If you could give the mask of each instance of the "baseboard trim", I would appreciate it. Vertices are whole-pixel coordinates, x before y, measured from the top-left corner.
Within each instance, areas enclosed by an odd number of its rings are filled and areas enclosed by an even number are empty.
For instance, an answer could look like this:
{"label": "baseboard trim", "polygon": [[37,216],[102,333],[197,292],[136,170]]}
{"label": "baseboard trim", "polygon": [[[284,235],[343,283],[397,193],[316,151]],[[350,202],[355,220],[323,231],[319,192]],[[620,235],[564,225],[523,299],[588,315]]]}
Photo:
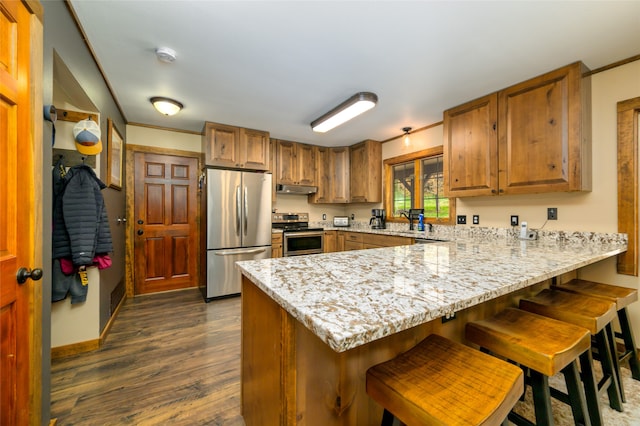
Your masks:
{"label": "baseboard trim", "polygon": [[117,316],[127,297],[125,295],[118,304],[102,332],[99,338],[67,345],[51,348],[51,358],[52,360],[64,358],[70,356],[93,351],[99,349],[105,342],[109,332]]}

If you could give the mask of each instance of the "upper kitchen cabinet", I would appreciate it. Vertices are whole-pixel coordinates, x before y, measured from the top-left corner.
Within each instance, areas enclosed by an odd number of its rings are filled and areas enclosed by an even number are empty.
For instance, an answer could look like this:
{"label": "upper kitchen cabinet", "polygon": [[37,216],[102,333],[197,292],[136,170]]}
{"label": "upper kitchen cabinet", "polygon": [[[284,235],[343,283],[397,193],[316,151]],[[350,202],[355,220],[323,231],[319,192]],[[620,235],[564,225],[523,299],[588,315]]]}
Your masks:
{"label": "upper kitchen cabinet", "polygon": [[270,167],[269,146],[269,132],[244,128],[209,122],[205,122],[202,143],[202,151],[205,156],[205,164],[213,166],[269,171]]}
{"label": "upper kitchen cabinet", "polygon": [[352,203],[363,202],[382,202],[382,164],[381,143],[373,140],[366,140],[366,141],[350,146],[350,200]]}
{"label": "upper kitchen cabinet", "polygon": [[316,186],[315,167],[315,150],[313,145],[304,144],[281,140],[277,140],[276,145],[276,183],[279,184]]}
{"label": "upper kitchen cabinet", "polygon": [[309,202],[317,204],[326,203],[349,203],[349,147],[340,147],[334,148],[315,146],[315,161],[317,192],[309,195]]}
{"label": "upper kitchen cabinet", "polygon": [[590,76],[582,77],[589,71],[581,62],[577,62],[444,112],[445,189],[449,197],[579,191],[591,191],[591,139]]}
{"label": "upper kitchen cabinet", "polygon": [[496,192],[498,185],[498,148],[497,125],[497,93],[487,96],[444,112],[444,159],[444,184],[448,191],[448,197],[484,195],[490,195]]}

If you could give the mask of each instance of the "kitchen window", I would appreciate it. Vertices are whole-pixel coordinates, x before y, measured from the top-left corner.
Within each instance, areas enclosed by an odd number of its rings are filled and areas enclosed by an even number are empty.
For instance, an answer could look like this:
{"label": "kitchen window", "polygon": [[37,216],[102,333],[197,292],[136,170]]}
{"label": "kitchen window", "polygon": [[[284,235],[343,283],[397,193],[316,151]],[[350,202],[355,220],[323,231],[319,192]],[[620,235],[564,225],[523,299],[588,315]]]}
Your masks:
{"label": "kitchen window", "polygon": [[433,223],[454,223],[452,219],[455,214],[455,199],[444,197],[444,190],[443,159],[442,146],[384,160],[385,176],[385,208],[388,220],[405,221],[403,217],[398,212],[412,208],[423,208],[426,221]]}

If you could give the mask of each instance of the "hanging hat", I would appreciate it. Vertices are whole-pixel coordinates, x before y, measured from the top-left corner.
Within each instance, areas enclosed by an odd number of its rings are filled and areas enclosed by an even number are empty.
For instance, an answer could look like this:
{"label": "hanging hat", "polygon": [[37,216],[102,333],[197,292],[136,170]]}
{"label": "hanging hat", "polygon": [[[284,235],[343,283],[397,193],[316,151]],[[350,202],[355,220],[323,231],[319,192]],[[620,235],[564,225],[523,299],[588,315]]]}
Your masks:
{"label": "hanging hat", "polygon": [[87,155],[97,155],[102,151],[101,134],[99,125],[91,119],[85,119],[76,123],[73,129],[73,132],[76,144],[76,149],[81,153]]}

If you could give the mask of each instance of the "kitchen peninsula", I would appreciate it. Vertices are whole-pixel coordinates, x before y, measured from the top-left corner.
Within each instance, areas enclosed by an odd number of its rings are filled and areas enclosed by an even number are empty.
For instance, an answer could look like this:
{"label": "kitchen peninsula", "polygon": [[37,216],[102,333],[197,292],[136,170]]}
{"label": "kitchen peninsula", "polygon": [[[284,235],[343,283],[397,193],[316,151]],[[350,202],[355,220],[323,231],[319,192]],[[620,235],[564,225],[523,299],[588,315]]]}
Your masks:
{"label": "kitchen peninsula", "polygon": [[508,306],[515,305],[520,297],[537,292],[550,285],[551,279],[574,273],[577,269],[626,251],[626,236],[621,234],[563,233],[541,234],[540,240],[523,241],[509,235],[456,236],[453,241],[236,263],[243,273],[242,300],[242,409],[246,424],[365,425],[379,423],[382,410],[365,393],[365,371],[371,366],[409,349],[430,333],[437,333],[458,341],[463,341],[464,323],[488,316]]}

